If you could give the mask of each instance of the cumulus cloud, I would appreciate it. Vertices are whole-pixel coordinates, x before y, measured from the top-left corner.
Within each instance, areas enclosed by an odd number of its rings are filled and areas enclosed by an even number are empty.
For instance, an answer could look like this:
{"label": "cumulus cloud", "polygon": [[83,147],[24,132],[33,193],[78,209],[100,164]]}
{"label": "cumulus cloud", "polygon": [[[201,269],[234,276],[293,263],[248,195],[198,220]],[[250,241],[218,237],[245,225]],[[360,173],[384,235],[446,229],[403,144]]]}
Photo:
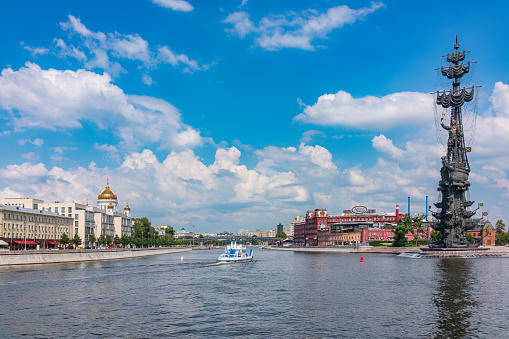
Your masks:
{"label": "cumulus cloud", "polygon": [[326,94],[319,97],[317,102],[313,105],[307,105],[301,114],[297,115],[293,120],[303,123],[310,123],[318,125],[344,126],[367,130],[388,130],[392,128],[400,126],[415,125],[425,123],[432,125],[433,117],[433,98],[431,95],[417,92],[405,92],[389,94],[382,97],[368,96],[361,98],[355,98],[350,94],[344,91],[339,91],[335,94]]}
{"label": "cumulus cloud", "polygon": [[234,27],[224,29],[227,33],[238,35],[241,39],[251,33],[256,34],[255,42],[261,47],[268,50],[278,50],[284,48],[295,48],[307,50],[316,50],[312,40],[319,38],[326,38],[330,32],[347,24],[352,24],[364,18],[369,14],[385,6],[382,2],[373,2],[370,7],[354,10],[345,5],[329,8],[325,13],[321,13],[316,10],[309,9],[301,13],[297,13],[290,11],[285,14],[265,16],[256,26],[247,12],[235,12],[230,14],[223,21],[223,23],[230,24]]}
{"label": "cumulus cloud", "polygon": [[398,148],[394,146],[392,140],[387,138],[383,135],[378,135],[380,136],[375,136],[372,140],[373,147],[378,150],[384,153],[388,154],[392,157],[399,159],[401,159],[403,155],[403,150]]}
{"label": "cumulus cloud", "polygon": [[151,0],[153,3],[162,7],[171,9],[177,11],[189,12],[193,10],[194,8],[189,2],[182,0]]}
{"label": "cumulus cloud", "polygon": [[107,74],[101,75],[84,70],[72,71],[63,71],[52,69],[44,70],[34,63],[27,63],[25,67],[15,71],[9,68],[2,71],[0,78],[0,108],[6,111],[9,122],[17,128],[37,128],[57,130],[82,128],[82,122],[86,121],[94,124],[100,128],[112,130],[127,148],[139,147],[146,143],[158,143],[163,148],[182,148],[198,146],[202,143],[199,132],[182,123],[180,112],[171,104],[161,99],[146,96],[126,95],[121,88],[112,84],[111,78]]}

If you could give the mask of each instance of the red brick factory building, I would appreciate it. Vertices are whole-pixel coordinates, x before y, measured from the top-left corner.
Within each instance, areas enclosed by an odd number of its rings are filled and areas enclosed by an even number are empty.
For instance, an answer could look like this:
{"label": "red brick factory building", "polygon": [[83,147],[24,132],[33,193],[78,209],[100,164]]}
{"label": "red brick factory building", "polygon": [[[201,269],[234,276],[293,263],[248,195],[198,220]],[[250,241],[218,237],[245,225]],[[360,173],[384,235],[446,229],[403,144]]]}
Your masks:
{"label": "red brick factory building", "polygon": [[[294,226],[294,244],[297,246],[327,246],[352,245],[379,240],[391,241],[394,235],[392,229],[397,225],[397,220],[404,216],[399,214],[399,206],[396,206],[396,213],[377,213],[375,209],[369,209],[363,206],[356,206],[349,210],[344,210],[341,215],[329,215],[326,209],[318,209],[306,212],[305,221]],[[425,231],[419,234],[419,238],[429,238],[431,227],[427,227]],[[413,236],[410,232],[406,235],[409,240],[413,240]]]}

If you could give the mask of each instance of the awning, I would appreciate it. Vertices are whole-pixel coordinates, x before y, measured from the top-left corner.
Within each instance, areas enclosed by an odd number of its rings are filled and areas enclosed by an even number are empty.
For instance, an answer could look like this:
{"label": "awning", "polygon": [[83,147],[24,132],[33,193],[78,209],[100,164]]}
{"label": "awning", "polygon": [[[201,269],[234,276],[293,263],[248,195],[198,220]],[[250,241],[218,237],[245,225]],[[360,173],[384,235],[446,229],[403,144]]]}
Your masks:
{"label": "awning", "polygon": [[0,240],[0,246],[4,246],[8,245],[8,243],[2,240]]}
{"label": "awning", "polygon": [[57,242],[47,241],[48,244],[54,245],[58,245],[58,243]]}
{"label": "awning", "polygon": [[23,244],[23,246],[26,242],[27,245],[38,245],[38,243],[33,241],[28,241],[28,239],[25,243],[25,241],[12,241],[17,244]]}

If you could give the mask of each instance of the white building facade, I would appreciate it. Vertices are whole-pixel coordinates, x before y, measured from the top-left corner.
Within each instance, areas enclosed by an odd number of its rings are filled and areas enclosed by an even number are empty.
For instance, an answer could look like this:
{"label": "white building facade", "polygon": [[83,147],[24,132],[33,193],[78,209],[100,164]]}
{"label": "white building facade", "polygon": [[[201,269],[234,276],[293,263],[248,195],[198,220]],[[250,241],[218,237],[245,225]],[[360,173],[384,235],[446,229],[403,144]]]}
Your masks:
{"label": "white building facade", "polygon": [[49,215],[66,217],[68,221],[68,226],[65,233],[72,239],[76,233],[81,239],[84,246],[88,245],[89,236],[93,235],[97,238],[108,235],[113,240],[116,235],[120,237],[124,236],[131,237],[133,232],[133,222],[129,204],[127,203],[124,209],[124,213],[117,213],[118,202],[117,195],[110,189],[108,181],[106,188],[99,194],[97,202],[97,207],[92,207],[87,204],[58,202],[50,203],[46,203],[42,200],[38,199],[22,198],[12,198],[0,199],[0,203],[4,204],[10,207],[14,207],[39,210]]}

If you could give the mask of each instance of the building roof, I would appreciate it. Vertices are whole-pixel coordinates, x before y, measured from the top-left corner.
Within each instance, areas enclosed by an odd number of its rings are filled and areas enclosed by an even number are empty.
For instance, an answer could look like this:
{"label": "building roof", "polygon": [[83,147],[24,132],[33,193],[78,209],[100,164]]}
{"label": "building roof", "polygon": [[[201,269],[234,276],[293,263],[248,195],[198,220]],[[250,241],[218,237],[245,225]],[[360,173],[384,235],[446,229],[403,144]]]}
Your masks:
{"label": "building roof", "polygon": [[72,217],[68,217],[64,215],[61,215],[57,213],[35,209],[21,208],[23,207],[4,205],[0,204],[0,209],[4,211],[19,212],[35,215],[44,216],[59,217],[64,218],[73,219]]}

